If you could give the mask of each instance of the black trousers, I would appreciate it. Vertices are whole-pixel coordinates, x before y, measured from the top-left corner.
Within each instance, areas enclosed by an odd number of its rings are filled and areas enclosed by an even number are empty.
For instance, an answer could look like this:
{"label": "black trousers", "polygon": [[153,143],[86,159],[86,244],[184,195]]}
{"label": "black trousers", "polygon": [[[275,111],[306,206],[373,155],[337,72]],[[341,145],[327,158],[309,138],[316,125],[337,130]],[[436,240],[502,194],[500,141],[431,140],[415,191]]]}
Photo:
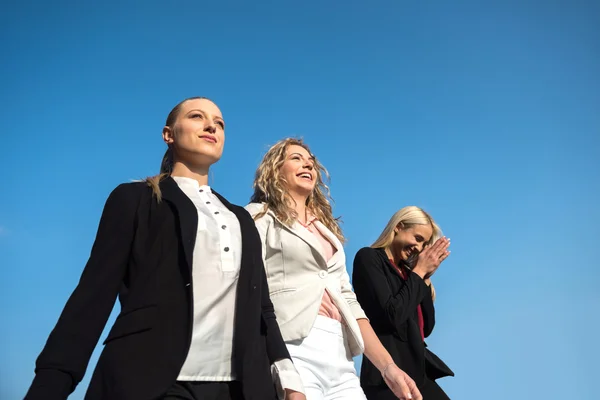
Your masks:
{"label": "black trousers", "polygon": [[[423,385],[419,389],[423,397],[423,400],[451,400],[436,382],[428,379],[426,379]],[[367,399],[370,400],[397,400],[397,398],[389,388],[385,384],[380,386],[363,386],[363,390]]]}
{"label": "black trousers", "polygon": [[177,381],[166,393],[162,400],[244,400],[240,383],[235,381],[231,382],[214,382],[192,381]]}

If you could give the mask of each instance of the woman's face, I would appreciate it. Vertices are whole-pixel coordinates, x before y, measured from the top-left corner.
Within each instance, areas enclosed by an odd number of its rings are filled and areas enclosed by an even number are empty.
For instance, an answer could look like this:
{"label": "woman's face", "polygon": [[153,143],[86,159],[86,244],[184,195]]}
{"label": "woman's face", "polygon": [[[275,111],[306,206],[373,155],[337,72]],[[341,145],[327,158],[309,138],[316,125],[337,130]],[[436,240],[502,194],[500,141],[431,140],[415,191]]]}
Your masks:
{"label": "woman's face", "polygon": [[308,198],[314,189],[317,178],[317,173],[314,169],[314,159],[304,147],[297,145],[289,145],[286,150],[285,160],[280,170],[281,176],[287,182],[286,187],[292,197],[303,197]]}
{"label": "woman's face", "polygon": [[211,101],[207,99],[192,99],[183,103],[173,127],[166,126],[163,130],[163,137],[166,143],[172,147],[177,161],[197,166],[209,166],[215,163],[221,158],[225,139],[224,130],[224,122],[220,109]]}
{"label": "woman's face", "polygon": [[433,234],[433,230],[431,224],[425,225],[413,225],[409,227],[402,227],[402,225],[396,227],[395,234],[391,245],[394,256],[405,261],[409,259],[410,256],[418,254],[422,251],[424,246],[431,238]]}

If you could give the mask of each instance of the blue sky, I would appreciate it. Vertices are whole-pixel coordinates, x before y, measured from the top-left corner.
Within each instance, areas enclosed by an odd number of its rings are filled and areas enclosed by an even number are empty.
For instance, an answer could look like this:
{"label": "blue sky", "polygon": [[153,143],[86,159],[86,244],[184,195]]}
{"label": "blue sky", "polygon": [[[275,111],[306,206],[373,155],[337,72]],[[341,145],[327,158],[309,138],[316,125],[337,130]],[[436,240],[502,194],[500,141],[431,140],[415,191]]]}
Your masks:
{"label": "blue sky", "polygon": [[[22,398],[33,377],[34,361],[76,283],[89,254],[104,201],[116,184],[156,173],[164,150],[160,135],[168,110],[182,98],[199,95],[211,97],[221,108],[228,124],[224,157],[212,172],[211,185],[235,203],[247,203],[254,171],[267,146],[286,136],[302,136],[330,172],[336,214],[343,217],[349,263],[359,248],[371,244],[395,210],[410,204],[422,206],[434,216],[452,241],[452,254],[433,277],[437,290],[437,326],[428,345],[453,368],[457,376],[439,381],[452,399],[592,399],[600,336],[597,247],[600,195],[600,3],[593,1],[370,1],[316,2],[167,2],[24,2],[7,4],[0,16],[2,153],[4,176],[0,201],[0,300],[3,322],[0,327],[0,399]],[[97,348],[85,378],[71,399],[82,399],[98,355]]]}

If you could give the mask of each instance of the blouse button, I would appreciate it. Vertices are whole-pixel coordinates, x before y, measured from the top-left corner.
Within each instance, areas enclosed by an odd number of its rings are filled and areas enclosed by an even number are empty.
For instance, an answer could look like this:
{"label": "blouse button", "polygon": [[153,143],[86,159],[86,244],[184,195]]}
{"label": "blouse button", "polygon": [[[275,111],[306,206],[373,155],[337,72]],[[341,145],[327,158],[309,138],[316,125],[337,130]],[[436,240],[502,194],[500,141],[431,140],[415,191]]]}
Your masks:
{"label": "blouse button", "polygon": [[229,247],[225,247],[224,250],[226,252],[230,251],[229,250]]}

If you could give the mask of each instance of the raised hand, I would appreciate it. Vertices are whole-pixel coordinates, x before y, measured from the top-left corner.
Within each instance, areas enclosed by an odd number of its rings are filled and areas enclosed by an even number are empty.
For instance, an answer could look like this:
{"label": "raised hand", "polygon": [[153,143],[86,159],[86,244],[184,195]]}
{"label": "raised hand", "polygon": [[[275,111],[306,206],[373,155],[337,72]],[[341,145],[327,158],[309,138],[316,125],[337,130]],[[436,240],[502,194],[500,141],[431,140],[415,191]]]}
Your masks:
{"label": "raised hand", "polygon": [[416,265],[413,270],[416,273],[424,279],[427,279],[433,275],[441,263],[443,261],[449,256],[450,252],[448,249],[451,241],[446,237],[442,237],[436,241],[433,245],[425,248],[420,254]]}

